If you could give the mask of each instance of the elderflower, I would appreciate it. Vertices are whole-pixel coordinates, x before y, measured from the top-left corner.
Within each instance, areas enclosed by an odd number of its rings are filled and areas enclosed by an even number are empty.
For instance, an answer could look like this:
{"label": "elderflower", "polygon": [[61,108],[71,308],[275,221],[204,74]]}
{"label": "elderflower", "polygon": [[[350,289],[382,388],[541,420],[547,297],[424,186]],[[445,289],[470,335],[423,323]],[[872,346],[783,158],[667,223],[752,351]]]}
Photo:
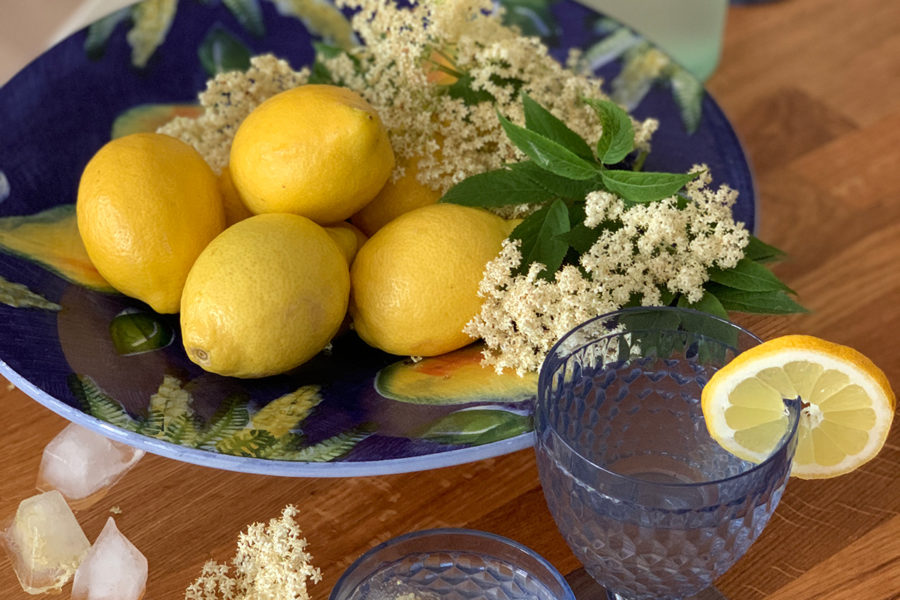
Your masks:
{"label": "elderflower", "polygon": [[538,370],[546,354],[557,340],[574,327],[592,317],[620,308],[636,297],[643,306],[662,304],[661,288],[682,295],[691,303],[700,301],[710,268],[732,269],[742,257],[750,236],[742,223],[734,221],[731,210],[738,194],[726,186],[710,190],[711,178],[705,166],[695,166],[691,171],[699,175],[686,186],[687,204],[680,207],[676,197],[628,207],[617,195],[603,191],[592,192],[587,196],[585,226],[593,229],[603,224],[618,224],[602,230],[597,240],[580,261],[581,270],[573,265],[565,265],[548,280],[540,276],[545,266],[533,263],[525,274],[516,274],[522,259],[518,241],[506,241],[499,256],[488,264],[478,294],[484,301],[480,313],[466,325],[465,333],[485,340],[484,361],[500,372],[505,368],[513,368],[519,375]]}
{"label": "elderflower", "polygon": [[207,82],[206,90],[199,95],[199,102],[206,109],[198,118],[178,117],[159,128],[158,132],[176,137],[193,146],[217,174],[227,165],[232,141],[239,125],[250,112],[265,100],[278,93],[305,83],[308,79],[308,70],[294,71],[286,61],[278,59],[271,55],[252,57],[248,71],[231,71],[220,74]]}
{"label": "elderflower", "polygon": [[190,585],[185,594],[185,600],[310,600],[306,582],[318,583],[321,579],[321,571],[311,564],[312,557],[306,550],[307,543],[294,519],[298,512],[294,506],[289,505],[284,508],[280,519],[271,519],[268,524],[256,523],[249,526],[246,532],[240,534],[236,553],[231,562],[236,576],[231,576],[227,565],[209,561],[204,565],[200,577]]}
{"label": "elderflower", "polygon": [[[442,193],[465,178],[525,158],[506,137],[497,118],[497,111],[519,125],[525,121],[519,94],[524,91],[586,139],[596,139],[603,129],[593,110],[582,101],[584,97],[605,98],[600,79],[579,73],[556,62],[539,38],[525,36],[501,23],[502,11],[489,0],[425,0],[408,8],[399,8],[393,0],[338,0],[338,6],[356,11],[350,24],[363,44],[329,57],[317,57],[335,81],[358,92],[375,108],[388,131],[398,165],[418,157],[418,181]],[[199,99],[206,112],[196,119],[180,117],[159,129],[194,146],[217,173],[227,164],[232,139],[240,123],[262,101],[282,91],[309,82],[309,69],[293,71],[287,63],[268,55],[253,58],[249,71],[223,73],[210,80]],[[493,102],[468,102],[450,93],[449,85],[429,82],[429,72],[436,66],[434,55],[447,56],[452,71],[465,78],[472,93],[492,96]],[[634,123],[635,146],[646,151],[658,121],[651,119]],[[528,213],[527,206],[502,214],[511,217]],[[393,177],[403,175],[399,168]]]}

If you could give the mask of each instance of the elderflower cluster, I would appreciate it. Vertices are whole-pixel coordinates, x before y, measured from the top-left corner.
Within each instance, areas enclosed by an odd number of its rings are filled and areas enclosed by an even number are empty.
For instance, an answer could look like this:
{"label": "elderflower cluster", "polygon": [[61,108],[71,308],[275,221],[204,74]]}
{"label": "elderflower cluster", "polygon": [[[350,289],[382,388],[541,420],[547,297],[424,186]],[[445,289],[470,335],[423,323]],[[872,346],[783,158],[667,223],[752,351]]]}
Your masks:
{"label": "elderflower cluster", "polygon": [[245,532],[240,534],[236,553],[231,562],[236,576],[231,576],[227,565],[209,561],[204,565],[200,577],[190,585],[185,594],[185,600],[309,600],[307,581],[318,583],[321,579],[321,572],[311,564],[312,557],[306,550],[307,543],[294,519],[298,511],[294,506],[289,505],[284,508],[280,519],[271,519],[268,524],[254,523]]}
{"label": "elderflower cluster", "polygon": [[710,268],[733,268],[741,258],[750,236],[742,223],[734,221],[731,210],[738,194],[726,186],[710,189],[711,178],[704,166],[694,166],[698,176],[686,186],[687,203],[680,207],[676,196],[653,203],[628,206],[617,196],[608,192],[592,192],[587,196],[585,225],[590,228],[605,226],[593,246],[581,257],[580,266],[566,265],[553,275],[552,281],[540,277],[545,266],[534,262],[525,274],[515,274],[522,259],[518,241],[506,241],[499,256],[488,264],[478,292],[484,300],[481,311],[466,327],[466,333],[485,340],[485,362],[499,371],[510,367],[520,374],[538,370],[544,357],[556,341],[574,327],[592,317],[620,308],[636,298],[644,306],[662,304],[661,289],[682,295],[691,303],[700,301]]}
{"label": "elderflower cluster", "polygon": [[252,57],[248,71],[231,71],[220,74],[207,82],[206,90],[199,94],[199,102],[206,109],[198,118],[178,117],[159,128],[158,132],[176,137],[193,146],[217,174],[228,164],[232,140],[241,122],[262,102],[278,93],[305,83],[308,79],[308,70],[294,71],[287,62],[270,55]]}
{"label": "elderflower cluster", "polygon": [[[492,0],[426,0],[408,9],[398,8],[393,0],[339,0],[340,5],[359,10],[351,23],[364,44],[345,55],[322,61],[337,80],[362,94],[378,112],[390,132],[393,149],[402,161],[419,157],[417,177],[422,184],[443,192],[469,176],[526,158],[506,137],[497,118],[498,111],[516,124],[525,122],[519,92],[525,92],[587,139],[597,139],[602,131],[598,118],[582,98],[605,98],[599,79],[576,73],[557,62],[538,38],[522,36],[517,30],[504,26]],[[468,78],[468,86],[475,94],[488,93],[495,102],[466,103],[463,98],[453,98],[446,87],[456,82],[458,75]],[[651,119],[635,124],[637,146],[646,149],[658,122]],[[443,68],[452,72],[443,72],[434,84],[434,74]]]}
{"label": "elderflower cluster", "polygon": [[[350,23],[363,44],[332,57],[317,57],[337,82],[358,92],[375,108],[386,127],[399,165],[394,177],[402,175],[403,164],[418,157],[418,181],[442,193],[469,176],[526,158],[506,137],[497,118],[497,111],[519,125],[525,122],[519,92],[525,92],[588,140],[599,138],[602,129],[596,114],[581,99],[606,97],[597,78],[575,72],[556,61],[538,38],[521,36],[519,32],[502,24],[500,10],[489,0],[424,0],[407,9],[398,7],[393,0],[338,0],[338,6],[357,10]],[[179,117],[159,130],[193,145],[218,173],[227,163],[232,138],[241,122],[262,101],[282,91],[309,82],[309,69],[294,71],[286,62],[267,55],[253,58],[248,72],[226,72],[209,81],[199,99],[206,112],[196,119]],[[451,97],[450,89],[459,76],[464,76],[472,93],[492,95],[496,102],[467,103],[464,99]],[[659,122],[651,118],[634,124],[636,147],[646,150]],[[444,67],[457,75],[439,72]]]}

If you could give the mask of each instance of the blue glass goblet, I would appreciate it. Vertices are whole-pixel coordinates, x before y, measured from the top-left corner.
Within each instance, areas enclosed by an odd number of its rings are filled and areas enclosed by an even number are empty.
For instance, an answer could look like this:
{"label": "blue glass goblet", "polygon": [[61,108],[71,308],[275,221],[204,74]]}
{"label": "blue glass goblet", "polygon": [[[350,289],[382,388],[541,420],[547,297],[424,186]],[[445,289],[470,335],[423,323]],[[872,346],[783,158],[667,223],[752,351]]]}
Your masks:
{"label": "blue glass goblet", "polygon": [[789,476],[800,407],[787,401],[783,418],[786,432],[769,457],[758,465],[744,461],[723,450],[708,434],[700,406],[701,390],[709,377],[743,350],[760,343],[757,337],[733,324],[704,313],[678,308],[640,308],[617,311],[587,322],[563,337],[549,353],[541,369],[535,418],[536,450],[540,477],[549,509],[572,551],[613,600],[685,599],[707,588],[740,558],[763,530],[780,499]]}

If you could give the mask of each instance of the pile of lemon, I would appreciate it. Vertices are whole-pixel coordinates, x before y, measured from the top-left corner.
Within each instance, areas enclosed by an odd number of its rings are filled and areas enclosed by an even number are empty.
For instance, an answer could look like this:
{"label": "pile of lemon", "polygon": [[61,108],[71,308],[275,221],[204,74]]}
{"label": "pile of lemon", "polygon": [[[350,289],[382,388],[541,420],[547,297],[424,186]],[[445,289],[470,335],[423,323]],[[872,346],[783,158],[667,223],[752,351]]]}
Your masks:
{"label": "pile of lemon", "polygon": [[217,177],[198,153],[185,142],[160,134],[134,134],[108,142],[87,164],[78,187],[77,224],[90,260],[113,287],[163,313],[180,312],[183,345],[190,359],[204,369],[224,375],[251,378],[282,373],[303,364],[325,348],[349,319],[364,342],[393,354],[429,356],[448,352],[472,342],[462,328],[479,310],[478,286],[486,263],[497,254],[513,225],[484,210],[437,203],[438,194],[415,181],[415,164],[407,165],[406,176],[392,182],[395,159],[385,127],[375,110],[360,96],[347,88],[324,85],[305,85],[276,95],[260,105],[243,122],[234,136],[228,167]]}

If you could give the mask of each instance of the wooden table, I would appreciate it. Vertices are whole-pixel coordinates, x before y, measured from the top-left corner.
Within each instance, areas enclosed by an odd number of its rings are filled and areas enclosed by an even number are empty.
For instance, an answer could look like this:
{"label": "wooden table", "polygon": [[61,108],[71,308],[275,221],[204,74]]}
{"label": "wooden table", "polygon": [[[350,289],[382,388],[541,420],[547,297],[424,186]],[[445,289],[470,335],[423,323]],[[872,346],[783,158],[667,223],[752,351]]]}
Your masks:
{"label": "wooden table", "polygon": [[[765,338],[787,333],[810,333],[859,348],[884,369],[897,388],[900,383],[900,131],[900,3],[883,0],[786,0],[762,5],[731,8],[721,64],[708,86],[731,118],[747,149],[758,178],[762,238],[790,252],[790,260],[776,267],[779,275],[797,290],[811,314],[797,317],[737,318]],[[355,479],[288,479],[223,472],[148,455],[95,506],[78,514],[87,536],[95,538],[114,505],[123,510],[116,518],[121,528],[150,560],[148,600],[179,599],[207,559],[229,560],[238,534],[249,523],[275,517],[288,502],[301,508],[299,520],[325,580],[314,588],[313,597],[323,600],[348,564],[372,545],[407,531],[440,526],[472,527],[511,537],[540,552],[566,575],[581,567],[555,528],[544,502],[531,449],[498,458],[429,472]],[[883,600],[900,598],[900,427],[896,426],[881,456],[855,473],[829,481],[792,481],[770,524],[754,547],[717,584],[731,600]],[[0,385],[3,418],[0,422],[0,520],[12,516],[19,501],[32,494],[42,448],[67,423],[3,381]],[[11,600],[25,598],[5,557],[0,559],[0,597]]]}

